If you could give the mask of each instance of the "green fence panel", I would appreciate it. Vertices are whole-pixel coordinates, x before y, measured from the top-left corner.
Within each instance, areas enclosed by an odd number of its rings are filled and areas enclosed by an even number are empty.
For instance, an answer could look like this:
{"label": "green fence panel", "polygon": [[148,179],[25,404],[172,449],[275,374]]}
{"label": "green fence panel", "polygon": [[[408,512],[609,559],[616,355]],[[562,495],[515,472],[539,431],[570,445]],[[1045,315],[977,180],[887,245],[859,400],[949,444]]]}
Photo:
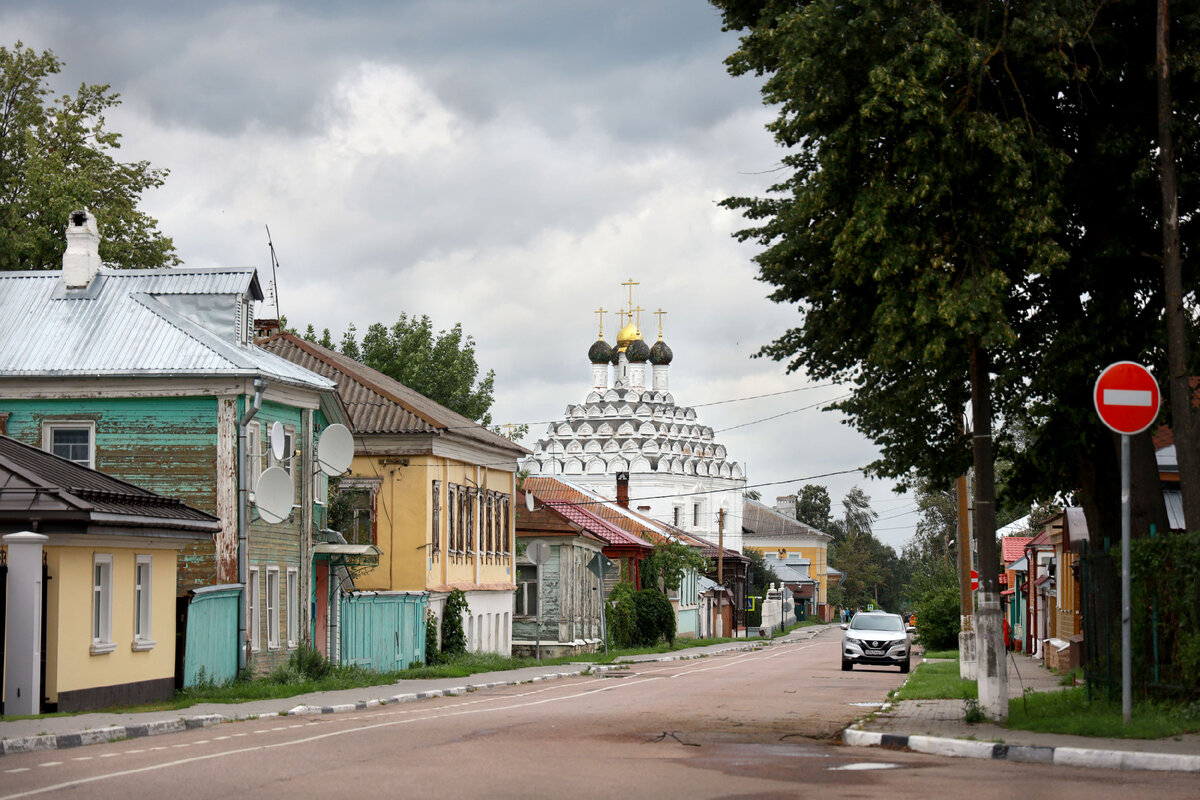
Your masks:
{"label": "green fence panel", "polygon": [[341,663],[347,665],[355,665],[378,672],[399,670],[424,662],[425,642],[425,616],[428,605],[428,595],[424,593],[394,592],[368,593],[343,594],[341,601]]}
{"label": "green fence panel", "polygon": [[183,675],[183,687],[194,686],[204,682],[211,682],[218,685],[230,682],[237,677],[238,657],[237,639],[238,625],[238,604],[241,587],[236,584],[216,587],[207,587],[195,590],[188,607]]}

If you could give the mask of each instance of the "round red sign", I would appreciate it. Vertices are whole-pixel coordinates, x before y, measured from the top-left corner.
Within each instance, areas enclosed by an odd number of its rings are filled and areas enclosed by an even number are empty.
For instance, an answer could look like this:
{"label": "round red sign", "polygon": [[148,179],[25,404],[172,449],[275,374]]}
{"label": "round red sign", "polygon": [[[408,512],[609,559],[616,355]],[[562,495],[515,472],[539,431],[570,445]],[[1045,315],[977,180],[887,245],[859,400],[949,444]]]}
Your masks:
{"label": "round red sign", "polygon": [[1134,362],[1123,361],[1115,363],[1105,368],[1097,380],[1093,392],[1094,404],[1101,419],[1109,428],[1118,433],[1128,435],[1139,433],[1149,427],[1158,416],[1160,397],[1158,384],[1147,368]]}
{"label": "round red sign", "polygon": [[975,591],[978,590],[979,582],[978,572],[973,569],[970,572],[971,591]]}

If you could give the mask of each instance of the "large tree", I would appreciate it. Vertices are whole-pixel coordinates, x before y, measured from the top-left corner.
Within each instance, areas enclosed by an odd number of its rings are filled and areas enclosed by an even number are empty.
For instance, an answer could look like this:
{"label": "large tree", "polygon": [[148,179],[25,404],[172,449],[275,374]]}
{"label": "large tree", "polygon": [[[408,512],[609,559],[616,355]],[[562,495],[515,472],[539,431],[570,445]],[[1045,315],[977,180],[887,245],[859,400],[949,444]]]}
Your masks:
{"label": "large tree", "polygon": [[360,344],[356,338],[353,324],[341,338],[341,352],[397,380],[412,389],[464,416],[486,426],[491,426],[490,408],[493,402],[495,372],[491,370],[480,380],[473,336],[465,335],[459,322],[450,329],[434,332],[430,318],[426,315],[419,317],[403,314],[390,328],[378,322],[370,325]]}
{"label": "large tree", "polygon": [[86,207],[95,215],[101,237],[100,256],[107,265],[138,269],[180,264],[171,239],[160,234],[156,221],[138,208],[143,192],[161,186],[168,171],[151,167],[147,161],[121,162],[113,156],[120,147],[121,135],[106,128],[105,113],[119,104],[119,96],[106,85],[82,84],[74,95],[65,94],[51,101],[50,79],[62,69],[62,63],[50,50],[39,54],[18,41],[12,49],[0,46],[0,270],[59,269],[65,244],[64,231],[70,212]]}
{"label": "large tree", "polygon": [[[917,475],[945,485],[973,461],[963,410],[975,398],[974,433],[986,436],[998,421],[997,454],[1013,463],[1008,488],[1032,498],[1078,489],[1095,541],[1119,530],[1117,441],[1098,422],[1089,395],[1101,367],[1119,359],[1141,360],[1164,371],[1163,272],[1154,255],[1161,248],[1159,190],[1152,157],[1155,145],[1153,4],[1140,0],[1042,0],[1025,4],[888,0],[714,0],[728,29],[743,31],[740,48],[727,60],[732,73],[764,76],[763,97],[780,111],[769,128],[785,150],[783,178],[763,197],[730,199],[755,225],[739,235],[760,242],[760,278],[776,287],[772,299],[797,305],[803,320],[764,351],[817,378],[851,382],[855,392],[839,408],[882,449],[873,471],[909,484]],[[1173,73],[1176,145],[1184,162],[1196,157],[1200,72],[1191,66]],[[1165,520],[1149,435],[1135,442],[1135,523],[1141,531]],[[1200,52],[1200,10],[1176,3],[1171,27],[1178,64],[1194,65]],[[1179,174],[1181,249],[1186,256],[1197,235],[1193,171]],[[1014,448],[1008,424],[1029,432],[1026,447]],[[1184,288],[1194,291],[1197,270],[1185,267]]]}
{"label": "large tree", "polygon": [[827,488],[821,485],[807,484],[796,494],[796,518],[811,527],[824,532],[828,532],[832,521],[831,512],[831,503]]}

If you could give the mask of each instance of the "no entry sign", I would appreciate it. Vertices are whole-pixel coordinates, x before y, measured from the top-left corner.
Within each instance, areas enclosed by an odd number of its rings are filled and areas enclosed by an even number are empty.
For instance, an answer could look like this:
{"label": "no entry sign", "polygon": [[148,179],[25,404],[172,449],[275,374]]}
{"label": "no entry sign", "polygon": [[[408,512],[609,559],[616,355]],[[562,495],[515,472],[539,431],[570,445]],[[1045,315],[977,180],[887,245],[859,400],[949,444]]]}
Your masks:
{"label": "no entry sign", "polygon": [[977,591],[978,589],[979,581],[978,572],[973,569],[970,572],[971,591]]}
{"label": "no entry sign", "polygon": [[1105,368],[1097,380],[1093,392],[1095,407],[1102,421],[1116,433],[1130,435],[1142,432],[1151,425],[1158,415],[1160,400],[1158,384],[1147,368],[1134,362],[1123,361],[1115,363]]}

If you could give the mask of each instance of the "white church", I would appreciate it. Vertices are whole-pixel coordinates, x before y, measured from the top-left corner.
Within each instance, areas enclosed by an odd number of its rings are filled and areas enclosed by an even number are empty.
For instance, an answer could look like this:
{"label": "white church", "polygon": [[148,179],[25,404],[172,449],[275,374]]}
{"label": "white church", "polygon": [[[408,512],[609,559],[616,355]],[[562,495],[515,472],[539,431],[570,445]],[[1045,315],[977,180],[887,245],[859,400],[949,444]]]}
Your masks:
{"label": "white church", "polygon": [[543,439],[537,442],[532,456],[521,465],[533,475],[552,475],[616,501],[627,480],[628,507],[716,543],[718,539],[720,511],[724,512],[724,546],[741,551],[743,493],[747,481],[741,466],[728,458],[725,446],[715,442],[713,429],[700,423],[694,408],[677,405],[668,385],[673,353],[662,338],[661,309],[658,342],[649,347],[633,317],[642,310],[633,307],[630,279],[630,308],[619,312],[619,323],[628,320],[617,336],[615,348],[604,341],[602,308],[600,336],[588,351],[591,368],[591,388],[583,403],[567,405],[564,420],[550,424]]}

